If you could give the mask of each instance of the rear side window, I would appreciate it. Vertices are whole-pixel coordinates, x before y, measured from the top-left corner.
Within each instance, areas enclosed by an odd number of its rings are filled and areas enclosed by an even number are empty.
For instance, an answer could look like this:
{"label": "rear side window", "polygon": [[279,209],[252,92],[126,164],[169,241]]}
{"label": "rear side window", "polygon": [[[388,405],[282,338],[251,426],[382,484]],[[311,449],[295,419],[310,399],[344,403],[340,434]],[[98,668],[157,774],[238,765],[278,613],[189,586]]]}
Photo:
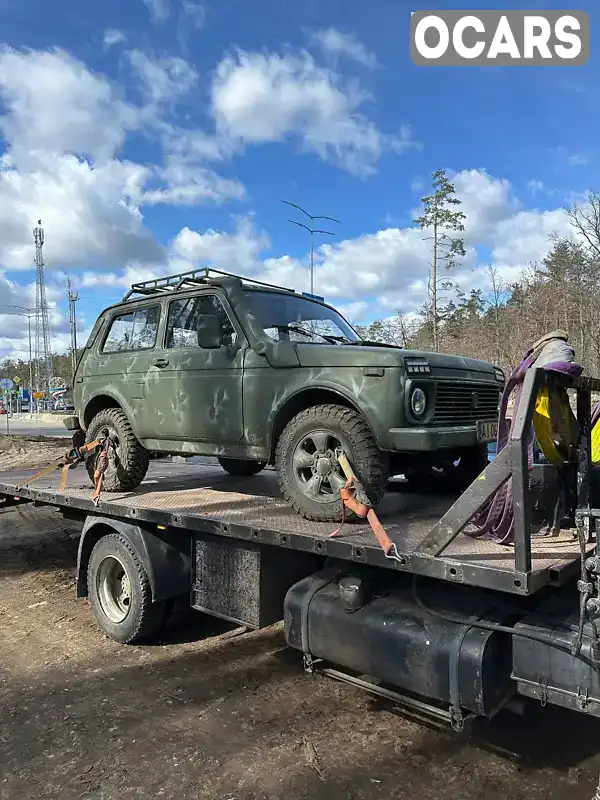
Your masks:
{"label": "rear side window", "polygon": [[139,308],[134,311],[114,317],[111,323],[103,348],[103,352],[111,353],[138,350],[150,349],[155,346],[160,318],[160,306],[155,306]]}

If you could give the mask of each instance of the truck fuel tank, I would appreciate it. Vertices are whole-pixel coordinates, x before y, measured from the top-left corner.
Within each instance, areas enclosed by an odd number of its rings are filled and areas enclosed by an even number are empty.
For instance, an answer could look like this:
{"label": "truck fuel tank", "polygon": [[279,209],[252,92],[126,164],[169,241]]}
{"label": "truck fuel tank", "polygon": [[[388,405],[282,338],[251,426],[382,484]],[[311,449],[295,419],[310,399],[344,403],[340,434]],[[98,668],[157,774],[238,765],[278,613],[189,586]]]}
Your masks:
{"label": "truck fuel tank", "polygon": [[330,579],[332,574],[325,571],[299,581],[287,591],[284,607],[285,638],[290,646],[333,665],[376,678],[390,686],[447,705],[456,706],[458,697],[461,708],[486,717],[492,716],[514,693],[511,677],[511,637],[506,634],[476,628],[469,625],[468,616],[503,622],[509,615],[498,606],[503,600],[470,587],[448,586],[425,581],[419,595],[431,607],[442,612],[466,617],[464,626],[443,620],[424,611],[415,600],[410,582],[402,581],[407,576],[393,576],[396,582],[385,588],[371,582],[369,575],[352,574]]}

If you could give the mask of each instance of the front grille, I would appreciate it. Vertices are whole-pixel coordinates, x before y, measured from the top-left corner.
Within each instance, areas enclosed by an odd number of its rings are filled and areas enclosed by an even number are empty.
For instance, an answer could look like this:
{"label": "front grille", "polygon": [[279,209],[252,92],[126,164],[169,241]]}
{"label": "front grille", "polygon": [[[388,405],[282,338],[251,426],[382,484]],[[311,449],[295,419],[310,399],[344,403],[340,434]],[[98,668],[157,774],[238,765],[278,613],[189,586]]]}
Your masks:
{"label": "front grille", "polygon": [[483,386],[479,384],[467,384],[459,382],[441,382],[437,384],[436,394],[435,409],[432,422],[438,425],[456,425],[473,423],[479,420],[486,421],[495,421],[498,417],[498,409],[500,394],[499,388],[492,386]]}

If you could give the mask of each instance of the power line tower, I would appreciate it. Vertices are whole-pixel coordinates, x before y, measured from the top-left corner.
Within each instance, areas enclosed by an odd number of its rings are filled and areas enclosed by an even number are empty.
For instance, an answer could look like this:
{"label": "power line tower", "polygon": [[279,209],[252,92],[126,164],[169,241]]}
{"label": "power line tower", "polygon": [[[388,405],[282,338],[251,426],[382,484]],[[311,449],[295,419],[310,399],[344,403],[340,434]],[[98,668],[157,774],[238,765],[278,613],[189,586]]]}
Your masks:
{"label": "power line tower", "polygon": [[71,288],[71,280],[69,277],[67,281],[69,308],[69,320],[71,343],[72,380],[73,384],[77,363],[77,341],[76,318],[76,303],[79,299],[79,294],[77,291],[73,292]]}
{"label": "power line tower", "polygon": [[35,387],[37,391],[48,391],[50,387],[50,382],[53,372],[48,308],[45,285],[43,252],[44,238],[44,230],[41,226],[41,220],[38,220],[38,224],[33,230],[33,235],[36,252],[35,256],[36,272],[36,325],[35,348]]}

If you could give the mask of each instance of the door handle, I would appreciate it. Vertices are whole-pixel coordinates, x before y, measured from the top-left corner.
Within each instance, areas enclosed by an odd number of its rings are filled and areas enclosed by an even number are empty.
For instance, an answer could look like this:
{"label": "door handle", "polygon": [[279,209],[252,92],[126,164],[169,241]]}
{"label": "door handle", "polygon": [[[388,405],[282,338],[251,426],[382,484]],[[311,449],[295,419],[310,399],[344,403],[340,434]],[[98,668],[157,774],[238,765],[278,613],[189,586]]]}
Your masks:
{"label": "door handle", "polygon": [[168,366],[169,362],[168,359],[160,358],[158,359],[157,359],[152,362],[153,366],[155,366],[161,368]]}

